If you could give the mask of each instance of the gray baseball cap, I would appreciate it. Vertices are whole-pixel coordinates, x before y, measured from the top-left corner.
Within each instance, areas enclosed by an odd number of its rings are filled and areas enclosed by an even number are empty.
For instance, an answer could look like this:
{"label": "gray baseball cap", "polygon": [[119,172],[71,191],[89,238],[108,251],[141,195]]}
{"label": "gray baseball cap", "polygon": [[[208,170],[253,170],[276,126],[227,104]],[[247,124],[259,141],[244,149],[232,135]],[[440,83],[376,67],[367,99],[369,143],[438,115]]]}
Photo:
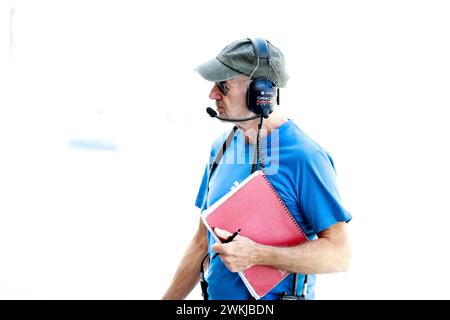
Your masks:
{"label": "gray baseball cap", "polygon": [[267,41],[271,57],[270,59],[271,67],[266,59],[260,59],[260,63],[257,69],[255,70],[258,62],[255,53],[251,40],[247,39],[241,39],[233,42],[227,46],[218,54],[216,58],[198,66],[195,70],[206,80],[214,82],[218,82],[228,80],[243,75],[249,76],[253,73],[252,78],[264,77],[276,83],[280,87],[285,87],[289,76],[286,70],[284,55],[279,49]]}

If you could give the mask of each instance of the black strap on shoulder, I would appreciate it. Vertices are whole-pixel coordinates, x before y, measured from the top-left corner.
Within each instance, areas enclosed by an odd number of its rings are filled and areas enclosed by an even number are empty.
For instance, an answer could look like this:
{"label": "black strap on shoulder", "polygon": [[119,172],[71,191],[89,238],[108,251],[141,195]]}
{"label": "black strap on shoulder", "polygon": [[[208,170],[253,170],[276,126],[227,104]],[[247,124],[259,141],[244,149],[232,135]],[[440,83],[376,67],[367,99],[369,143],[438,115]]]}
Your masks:
{"label": "black strap on shoulder", "polygon": [[216,169],[224,154],[227,148],[227,146],[231,144],[231,141],[234,136],[237,129],[238,129],[235,125],[228,135],[226,139],[221,147],[219,151],[216,155],[214,160],[211,164],[209,173],[208,178],[208,191],[209,189],[209,182],[211,178],[213,173]]}

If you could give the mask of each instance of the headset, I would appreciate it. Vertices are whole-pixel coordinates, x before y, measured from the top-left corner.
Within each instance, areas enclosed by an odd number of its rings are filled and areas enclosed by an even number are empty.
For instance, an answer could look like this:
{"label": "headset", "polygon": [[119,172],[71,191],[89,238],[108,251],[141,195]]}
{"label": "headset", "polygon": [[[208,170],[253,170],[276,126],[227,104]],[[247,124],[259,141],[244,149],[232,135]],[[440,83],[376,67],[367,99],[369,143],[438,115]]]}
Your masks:
{"label": "headset", "polygon": [[[274,99],[279,105],[279,90],[276,83],[267,78],[261,77],[253,80],[250,82],[246,95],[248,108],[254,113],[263,117],[266,118],[273,112],[274,104]],[[278,74],[271,62],[271,57],[268,43],[265,39],[259,38],[249,38],[252,44],[257,60],[257,65],[250,76],[251,79],[253,75],[256,72],[260,65],[261,60],[265,60],[278,77]]]}

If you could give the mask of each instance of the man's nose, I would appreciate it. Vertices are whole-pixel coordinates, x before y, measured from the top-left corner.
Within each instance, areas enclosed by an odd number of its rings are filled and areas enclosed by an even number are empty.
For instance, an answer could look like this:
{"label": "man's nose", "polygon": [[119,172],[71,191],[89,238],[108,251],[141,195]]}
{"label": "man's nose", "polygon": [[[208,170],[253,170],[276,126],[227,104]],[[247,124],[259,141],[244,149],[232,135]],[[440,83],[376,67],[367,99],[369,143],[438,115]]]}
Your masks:
{"label": "man's nose", "polygon": [[222,95],[219,88],[217,84],[214,84],[214,85],[210,92],[209,97],[210,99],[215,100],[220,100],[222,99]]}

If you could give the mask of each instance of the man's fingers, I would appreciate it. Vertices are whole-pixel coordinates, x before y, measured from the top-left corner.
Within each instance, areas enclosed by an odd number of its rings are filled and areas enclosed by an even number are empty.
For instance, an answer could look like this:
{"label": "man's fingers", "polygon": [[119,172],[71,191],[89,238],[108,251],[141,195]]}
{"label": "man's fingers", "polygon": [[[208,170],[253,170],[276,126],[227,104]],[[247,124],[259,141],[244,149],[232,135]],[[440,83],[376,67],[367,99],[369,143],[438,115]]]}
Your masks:
{"label": "man's fingers", "polygon": [[217,253],[225,253],[225,245],[218,243],[214,243],[211,247],[211,249]]}

